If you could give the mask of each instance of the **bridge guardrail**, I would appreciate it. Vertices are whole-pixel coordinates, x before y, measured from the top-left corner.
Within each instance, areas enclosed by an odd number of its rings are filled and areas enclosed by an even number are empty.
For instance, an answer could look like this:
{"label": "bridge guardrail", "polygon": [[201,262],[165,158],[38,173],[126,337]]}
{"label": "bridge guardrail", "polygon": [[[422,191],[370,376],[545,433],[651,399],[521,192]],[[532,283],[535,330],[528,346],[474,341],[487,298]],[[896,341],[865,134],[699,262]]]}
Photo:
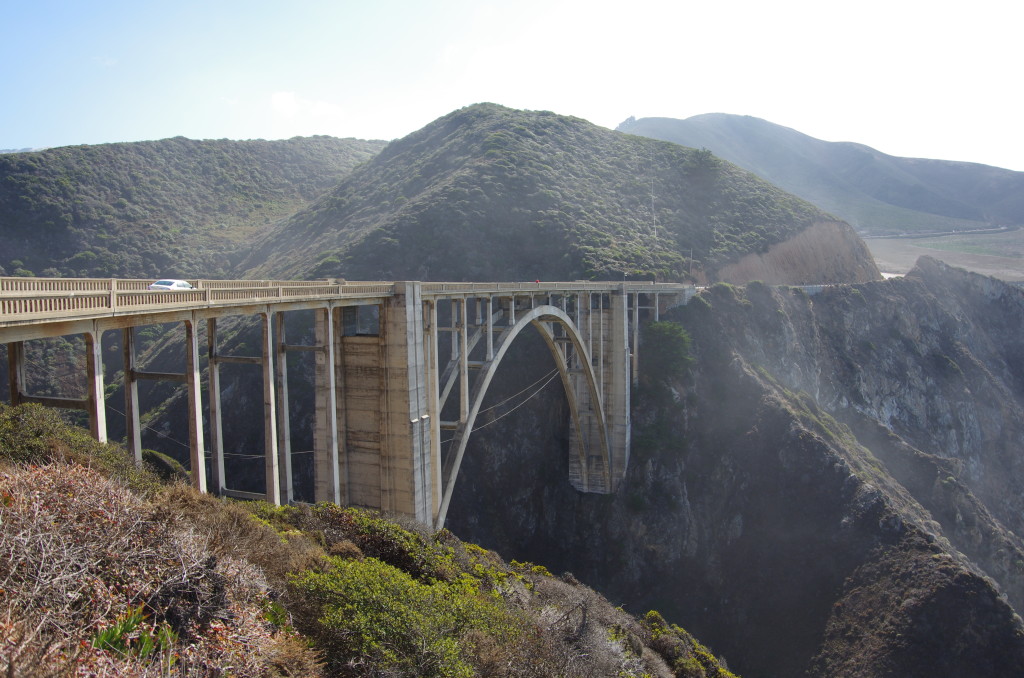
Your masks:
{"label": "bridge guardrail", "polygon": [[[305,299],[386,297],[394,294],[394,283],[385,281],[341,281],[223,280],[190,280],[195,290],[148,290],[151,279],[109,279],[0,277],[0,323],[149,312],[162,312],[224,305]],[[624,290],[628,293],[685,293],[693,287],[676,283],[575,281],[571,282],[422,282],[422,293],[426,297],[577,293]]]}
{"label": "bridge guardrail", "polygon": [[255,281],[195,280],[190,281],[197,288],[192,290],[148,290],[153,279],[84,279],[0,277],[0,322],[32,321],[137,312],[156,312],[263,301],[328,298],[383,297],[393,294],[394,284],[389,282],[330,283],[323,281],[290,281],[268,280]]}
{"label": "bridge guardrail", "polygon": [[422,284],[422,291],[424,295],[442,296],[446,293],[484,294],[489,293],[500,294],[504,292],[545,293],[600,291],[613,291],[624,285],[626,292],[651,292],[680,293],[693,286],[679,283],[663,283],[626,281],[622,283],[603,281],[573,281],[571,282],[495,282],[491,283],[469,282],[427,282]]}

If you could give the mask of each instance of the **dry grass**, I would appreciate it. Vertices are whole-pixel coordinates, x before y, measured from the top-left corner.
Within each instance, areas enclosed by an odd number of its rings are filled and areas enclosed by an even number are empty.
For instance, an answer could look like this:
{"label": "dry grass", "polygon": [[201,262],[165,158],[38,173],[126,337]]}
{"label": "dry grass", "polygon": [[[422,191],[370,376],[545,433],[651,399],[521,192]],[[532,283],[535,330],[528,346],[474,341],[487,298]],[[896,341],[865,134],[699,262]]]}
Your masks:
{"label": "dry grass", "polygon": [[312,567],[320,567],[326,554],[319,545],[297,532],[284,536],[268,524],[255,519],[248,506],[242,503],[222,500],[207,494],[201,494],[183,483],[169,487],[154,500],[156,513],[188,525],[206,538],[211,554],[217,557],[228,555],[245,559],[260,568],[274,588],[282,588],[288,574]]}
{"label": "dry grass", "polygon": [[[94,675],[99,676],[221,676],[226,666],[234,676],[271,676],[276,656],[290,653],[287,640],[275,640],[275,629],[263,618],[268,590],[260,569],[239,559],[213,556],[204,534],[156,516],[151,506],[118,483],[81,466],[56,463],[45,466],[7,467],[0,475],[0,672],[10,676]],[[124,651],[93,647],[97,635],[142,609],[142,622],[123,633]],[[162,632],[174,640],[147,652],[140,651],[143,636],[157,637]],[[300,664],[315,667],[315,659],[307,655]],[[301,675],[278,670],[277,675]]]}

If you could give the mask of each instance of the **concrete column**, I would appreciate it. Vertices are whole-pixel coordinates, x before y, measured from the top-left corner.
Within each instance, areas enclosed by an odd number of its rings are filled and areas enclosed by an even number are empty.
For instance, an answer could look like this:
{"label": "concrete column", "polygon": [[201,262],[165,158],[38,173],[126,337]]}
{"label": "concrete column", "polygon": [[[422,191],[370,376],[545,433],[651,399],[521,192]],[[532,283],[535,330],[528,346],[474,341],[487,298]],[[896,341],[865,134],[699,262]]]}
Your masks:
{"label": "concrete column", "polygon": [[19,341],[7,343],[10,402],[13,407],[21,404],[25,386],[24,361],[24,342]]}
{"label": "concrete column", "polygon": [[262,323],[262,356],[265,427],[264,435],[265,445],[264,453],[265,461],[265,485],[266,501],[276,505],[281,504],[281,491],[279,465],[276,403],[274,383],[274,359],[275,351],[271,318],[271,313],[267,311],[260,314]]}
{"label": "concrete column", "polygon": [[454,298],[449,300],[450,324],[451,354],[451,358],[453,361],[458,354],[458,342],[457,331],[458,327],[457,316],[458,300]]}
{"label": "concrete column", "polygon": [[434,473],[430,466],[432,460],[423,416],[428,414],[427,385],[424,361],[422,300],[420,282],[395,282],[395,294],[384,303],[381,323],[383,358],[383,403],[381,439],[381,509],[411,516],[425,523],[432,521],[435,502],[432,491]]}
{"label": "concrete column", "polygon": [[608,380],[604,409],[608,430],[608,438],[612,461],[610,490],[614,491],[624,477],[629,459],[631,442],[629,361],[627,307],[627,295],[624,284],[620,292],[610,293],[610,308],[607,376]]}
{"label": "concrete column", "polygon": [[207,492],[205,460],[205,444],[203,430],[200,365],[199,364],[198,337],[195,316],[191,320],[184,321],[186,344],[186,368],[185,372],[188,401],[190,456],[191,473],[193,486],[200,492]]}
{"label": "concrete column", "polygon": [[97,441],[104,443],[108,441],[105,413],[104,385],[102,361],[101,332],[85,332],[86,351],[87,385],[86,401],[90,424],[90,432]]}
{"label": "concrete column", "polygon": [[331,308],[315,310],[315,329],[317,350],[315,354],[315,392],[314,465],[314,499],[318,502],[326,501],[341,504],[338,449],[337,399],[335,353],[335,336]]}
{"label": "concrete column", "polygon": [[598,344],[596,348],[596,353],[598,357],[598,371],[597,378],[601,386],[604,401],[607,402],[607,389],[605,377],[605,324],[604,293],[598,295],[599,302],[598,317]]}
{"label": "concrete column", "polygon": [[[431,516],[432,521],[438,515],[443,494],[442,480],[440,411],[439,396],[440,392],[437,317],[436,301],[426,302],[427,310],[425,337],[426,372],[427,378],[426,386],[429,422],[429,437],[431,472],[432,509]],[[487,309],[488,349],[489,355],[493,356],[493,344],[490,340],[492,328],[491,309],[491,298],[488,297]]]}
{"label": "concrete column", "polygon": [[592,325],[593,307],[593,302],[592,293],[587,292],[586,295],[586,330],[585,341],[592,360],[597,346],[593,340],[593,329]]}
{"label": "concrete column", "polygon": [[212,471],[213,492],[218,495],[222,495],[226,487],[224,459],[224,444],[222,418],[220,378],[220,363],[217,339],[217,320],[211,317],[207,322],[208,356],[208,384],[210,443],[210,452]]}
{"label": "concrete column", "polygon": [[142,458],[141,428],[138,386],[135,372],[136,366],[136,353],[134,336],[134,328],[128,327],[122,330],[123,363],[126,430],[126,443],[136,462],[141,464]]}
{"label": "concrete column", "polygon": [[489,363],[494,357],[493,330],[493,297],[487,296],[486,311],[487,315],[486,322],[486,359]]}
{"label": "concrete column", "polygon": [[639,364],[638,360],[639,336],[639,304],[640,300],[639,293],[634,293],[632,298],[633,304],[631,326],[632,331],[631,336],[631,382],[635,387],[638,383],[638,372]]}
{"label": "concrete column", "polygon": [[332,352],[334,363],[335,400],[336,404],[335,414],[337,433],[335,437],[337,444],[337,471],[339,486],[340,504],[345,505],[351,503],[350,471],[348,435],[348,409],[346,404],[348,384],[346,380],[344,346],[343,339],[345,335],[344,326],[344,307],[332,310],[333,340]]}
{"label": "concrete column", "polygon": [[468,316],[467,300],[463,298],[460,302],[460,316],[458,326],[459,358],[460,409],[459,419],[460,423],[467,421],[469,415],[470,399],[469,393],[468,340],[467,332]]}
{"label": "concrete column", "polygon": [[274,342],[275,350],[276,404],[277,420],[278,462],[281,503],[290,504],[293,499],[293,491],[291,459],[290,407],[288,387],[286,330],[284,312],[276,312],[274,316],[277,329],[276,341]]}

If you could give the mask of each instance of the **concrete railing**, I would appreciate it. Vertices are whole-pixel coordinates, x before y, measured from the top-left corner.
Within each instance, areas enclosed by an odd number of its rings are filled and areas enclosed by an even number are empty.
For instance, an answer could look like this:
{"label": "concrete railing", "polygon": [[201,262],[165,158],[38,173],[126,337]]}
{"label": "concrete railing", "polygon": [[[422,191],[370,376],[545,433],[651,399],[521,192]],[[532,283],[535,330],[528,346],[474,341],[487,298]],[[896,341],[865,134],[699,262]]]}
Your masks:
{"label": "concrete railing", "polygon": [[553,294],[579,292],[609,292],[623,289],[628,293],[637,292],[682,293],[687,289],[693,289],[692,286],[679,283],[664,283],[627,281],[619,282],[566,281],[562,282],[430,282],[422,284],[422,294],[429,296],[488,294],[518,293],[529,294]]}
{"label": "concrete railing", "polygon": [[196,288],[191,290],[148,290],[153,279],[80,279],[0,277],[0,323],[21,321],[56,320],[123,313],[156,312],[211,306],[241,305],[255,302],[312,299],[386,297],[393,294],[395,284],[388,282],[331,283],[326,281],[230,280],[190,280]]}
{"label": "concrete railing", "polygon": [[[57,320],[129,313],[174,311],[214,306],[246,305],[251,303],[300,300],[389,297],[394,294],[395,283],[380,281],[355,281],[209,280],[188,280],[196,289],[149,291],[150,279],[89,279],[0,277],[0,323],[24,321]],[[421,284],[424,297],[548,294],[565,294],[624,290],[628,293],[657,293],[684,294],[693,290],[692,286],[670,283],[573,281],[565,282],[433,282]]]}

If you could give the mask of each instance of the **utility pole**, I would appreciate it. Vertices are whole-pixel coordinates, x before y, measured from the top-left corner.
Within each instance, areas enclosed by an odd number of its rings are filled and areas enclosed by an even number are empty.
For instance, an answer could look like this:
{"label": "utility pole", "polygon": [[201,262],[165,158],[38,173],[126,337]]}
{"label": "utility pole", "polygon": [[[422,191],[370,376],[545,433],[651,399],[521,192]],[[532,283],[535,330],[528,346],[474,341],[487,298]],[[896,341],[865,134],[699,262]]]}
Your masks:
{"label": "utility pole", "polygon": [[658,239],[657,220],[655,209],[654,177],[653,164],[653,150],[652,148],[650,162],[651,172],[650,176],[651,188],[651,206],[653,230],[654,241],[654,245],[657,246]]}

